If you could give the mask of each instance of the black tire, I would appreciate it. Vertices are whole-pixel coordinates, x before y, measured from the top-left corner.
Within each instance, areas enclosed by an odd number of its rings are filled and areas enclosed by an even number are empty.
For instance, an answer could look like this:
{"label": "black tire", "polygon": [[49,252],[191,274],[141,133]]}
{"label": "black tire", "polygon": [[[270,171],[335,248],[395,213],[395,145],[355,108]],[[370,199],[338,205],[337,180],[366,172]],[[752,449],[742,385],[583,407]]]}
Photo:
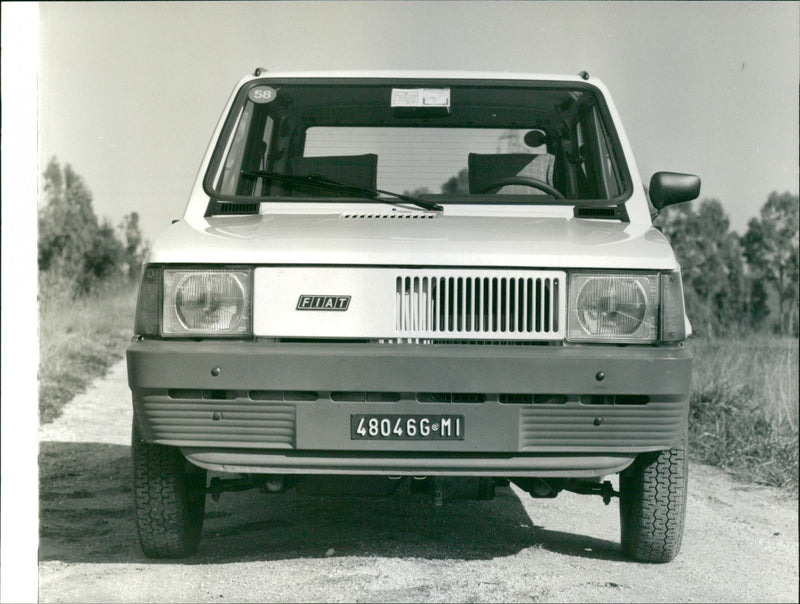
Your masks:
{"label": "black tire", "polygon": [[683,535],[687,493],[688,463],[684,438],[681,446],[669,450],[639,455],[633,464],[620,474],[620,506],[621,546],[627,557],[639,562],[662,563],[671,561],[679,552]]}
{"label": "black tire", "polygon": [[202,533],[205,504],[206,471],[191,465],[185,459],[178,448],[148,443],[142,439],[134,418],[132,433],[133,486],[137,529],[141,548],[145,555],[152,558],[179,558],[193,554],[197,549]]}

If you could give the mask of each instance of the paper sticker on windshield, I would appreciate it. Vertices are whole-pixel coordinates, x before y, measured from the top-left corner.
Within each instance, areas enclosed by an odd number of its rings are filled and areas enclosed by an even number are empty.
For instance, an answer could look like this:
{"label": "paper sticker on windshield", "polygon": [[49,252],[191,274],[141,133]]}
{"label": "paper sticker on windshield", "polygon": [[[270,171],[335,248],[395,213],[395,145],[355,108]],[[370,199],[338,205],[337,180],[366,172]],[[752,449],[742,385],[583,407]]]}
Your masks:
{"label": "paper sticker on windshield", "polygon": [[268,86],[258,86],[251,89],[248,94],[248,97],[252,102],[262,104],[271,102],[276,98],[277,94],[275,90]]}
{"label": "paper sticker on windshield", "polygon": [[450,89],[392,89],[391,107],[395,108],[412,107],[450,107]]}

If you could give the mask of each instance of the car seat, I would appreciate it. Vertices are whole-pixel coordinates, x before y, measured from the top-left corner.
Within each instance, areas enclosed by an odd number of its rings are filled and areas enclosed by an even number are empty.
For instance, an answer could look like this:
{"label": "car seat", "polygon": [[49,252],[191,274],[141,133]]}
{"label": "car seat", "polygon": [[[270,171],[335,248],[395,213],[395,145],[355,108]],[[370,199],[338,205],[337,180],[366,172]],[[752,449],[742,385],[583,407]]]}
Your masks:
{"label": "car seat", "polygon": [[[523,153],[489,154],[470,153],[468,157],[469,193],[480,193],[493,183],[505,178],[516,176],[529,177],[553,186],[553,179],[554,155],[548,153],[536,154]],[[535,189],[522,185],[508,185],[486,193],[530,194],[535,193]]]}
{"label": "car seat", "polygon": [[[377,167],[378,157],[375,153],[351,156],[333,156],[299,157],[290,159],[290,171],[292,175],[299,176],[311,175],[324,177],[351,186],[374,190],[377,186]],[[342,196],[338,192],[301,184],[292,184],[293,194],[306,196],[310,195],[331,197]]]}

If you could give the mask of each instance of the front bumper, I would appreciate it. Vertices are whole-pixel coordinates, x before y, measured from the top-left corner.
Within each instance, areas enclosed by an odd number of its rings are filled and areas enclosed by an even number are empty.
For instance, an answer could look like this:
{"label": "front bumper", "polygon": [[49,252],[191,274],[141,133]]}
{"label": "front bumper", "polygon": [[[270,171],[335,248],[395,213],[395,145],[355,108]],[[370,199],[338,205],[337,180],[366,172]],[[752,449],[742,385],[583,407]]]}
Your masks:
{"label": "front bumper", "polygon": [[[145,440],[180,447],[190,460],[205,467],[229,471],[413,474],[554,475],[588,476],[620,471],[640,452],[667,449],[677,444],[686,428],[692,357],[684,347],[593,346],[441,345],[341,343],[283,343],[255,341],[165,341],[141,340],[132,342],[127,351],[128,373],[137,420]],[[351,414],[461,415],[466,423],[464,440],[359,440],[351,438]]]}

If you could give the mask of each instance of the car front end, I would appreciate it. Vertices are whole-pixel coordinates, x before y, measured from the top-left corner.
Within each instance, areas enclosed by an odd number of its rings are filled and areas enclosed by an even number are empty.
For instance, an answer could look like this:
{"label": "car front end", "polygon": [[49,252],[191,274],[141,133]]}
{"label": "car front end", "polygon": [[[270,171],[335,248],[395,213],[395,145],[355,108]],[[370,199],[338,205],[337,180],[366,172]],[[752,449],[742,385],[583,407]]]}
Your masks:
{"label": "car front end", "polygon": [[[441,479],[478,480],[480,499],[510,480],[535,496],[553,496],[562,490],[618,496],[603,477],[633,471],[651,456],[683,449],[687,424],[692,357],[682,343],[691,330],[685,315],[680,270],[667,240],[652,224],[647,199],[613,105],[601,83],[581,77],[430,74],[258,74],[240,82],[218,127],[183,219],[170,226],[153,246],[142,273],[134,336],[127,353],[135,419],[134,442],[142,469],[141,502],[149,501],[153,465],[169,456],[185,501],[249,486],[272,492],[314,483],[314,477],[362,477],[388,491],[403,479],[425,482],[441,497]],[[651,541],[626,511],[623,544],[635,559],[663,561],[678,553],[674,535],[650,554]],[[193,534],[162,544],[152,522],[140,523],[140,539],[149,555],[185,555],[198,540],[195,513]],[[680,178],[665,190],[680,199],[692,183]],[[230,476],[206,482],[206,470]]]}

